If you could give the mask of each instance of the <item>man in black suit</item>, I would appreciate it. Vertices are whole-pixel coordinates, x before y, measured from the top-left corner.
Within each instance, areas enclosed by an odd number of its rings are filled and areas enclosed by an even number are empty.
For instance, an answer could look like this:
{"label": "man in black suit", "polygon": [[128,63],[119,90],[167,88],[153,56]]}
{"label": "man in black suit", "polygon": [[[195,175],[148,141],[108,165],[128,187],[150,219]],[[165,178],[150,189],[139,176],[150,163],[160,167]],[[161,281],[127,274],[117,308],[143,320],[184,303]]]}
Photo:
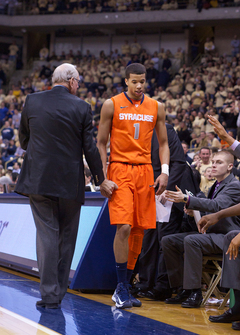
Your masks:
{"label": "man in black suit", "polygon": [[[240,217],[234,217],[221,220],[214,226],[209,228],[206,234],[200,234],[195,232],[189,233],[180,233],[163,237],[162,242],[162,246],[171,288],[183,286],[183,289],[176,297],[167,299],[165,302],[171,304],[182,303],[182,307],[193,308],[200,307],[202,300],[201,286],[202,266],[202,258],[203,254],[221,254],[223,249],[225,234],[240,227]],[[216,181],[210,189],[208,194],[208,198],[199,198],[185,195],[178,187],[178,192],[166,191],[166,198],[171,201],[176,202],[185,202],[187,208],[212,213],[222,209],[230,207],[240,202],[240,184],[231,173],[233,165],[234,158],[231,152],[223,151],[215,154],[212,159],[212,175],[216,177]]]}
{"label": "man in black suit", "polygon": [[110,197],[115,187],[114,183],[104,178],[100,156],[92,137],[92,118],[90,105],[76,97],[79,81],[79,75],[76,67],[70,64],[63,64],[55,69],[52,79],[53,86],[51,90],[28,95],[23,109],[19,133],[20,145],[26,152],[22,168],[15,191],[21,194],[29,196],[30,203],[37,231],[37,256],[40,278],[40,291],[42,300],[37,302],[37,307],[58,308],[67,290],[70,268],[75,247],[81,206],[84,202],[84,193],[85,185],[83,159],[83,150],[95,182],[100,187],[103,195]]}
{"label": "man in black suit", "polygon": [[[144,235],[141,253],[139,257],[139,278],[140,282],[136,285],[136,291],[138,296],[145,297],[156,300],[164,300],[171,296],[171,290],[169,286],[167,272],[163,256],[161,245],[161,240],[163,236],[175,233],[179,233],[182,221],[183,213],[183,204],[173,204],[172,206],[170,218],[168,222],[157,222],[156,229],[151,229],[145,230]],[[179,139],[172,125],[166,124],[168,139],[168,143],[170,151],[170,172],[167,187],[167,189],[174,190],[176,184],[180,184],[186,165],[183,150]],[[161,173],[161,163],[159,157],[159,145],[155,131],[153,134],[151,148],[151,157],[155,180]],[[163,197],[161,201],[165,201]]]}

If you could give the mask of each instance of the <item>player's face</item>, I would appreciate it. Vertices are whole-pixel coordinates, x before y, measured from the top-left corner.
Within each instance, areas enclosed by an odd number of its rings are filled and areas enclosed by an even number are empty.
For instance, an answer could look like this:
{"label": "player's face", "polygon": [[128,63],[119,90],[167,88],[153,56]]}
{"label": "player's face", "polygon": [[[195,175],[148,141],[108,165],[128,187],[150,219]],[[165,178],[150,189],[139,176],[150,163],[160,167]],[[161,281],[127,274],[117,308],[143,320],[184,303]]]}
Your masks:
{"label": "player's face", "polygon": [[125,82],[128,87],[128,91],[127,92],[129,97],[135,100],[140,100],[142,97],[146,80],[145,74],[139,74],[141,75],[134,74],[130,74],[130,75],[129,79],[125,79]]}

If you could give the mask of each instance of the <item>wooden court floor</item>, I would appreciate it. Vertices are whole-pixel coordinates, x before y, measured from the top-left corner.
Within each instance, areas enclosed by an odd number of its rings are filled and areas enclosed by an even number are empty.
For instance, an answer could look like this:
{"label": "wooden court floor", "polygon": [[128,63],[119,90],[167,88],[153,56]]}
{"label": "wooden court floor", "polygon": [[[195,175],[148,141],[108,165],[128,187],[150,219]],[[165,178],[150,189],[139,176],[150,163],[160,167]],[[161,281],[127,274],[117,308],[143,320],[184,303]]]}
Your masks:
{"label": "wooden court floor", "polygon": [[40,294],[38,288],[38,279],[13,271],[0,267],[0,335],[35,335],[51,334],[74,335],[102,335],[143,334],[143,335],[158,334],[169,335],[167,334],[184,335],[193,334],[206,335],[237,334],[237,332],[231,329],[231,324],[215,324],[208,321],[209,315],[216,315],[224,313],[218,310],[216,306],[208,306],[203,308],[193,309],[187,309],[177,305],[167,305],[163,302],[153,301],[142,299],[143,304],[141,308],[133,308],[126,311],[116,310],[111,300],[111,295],[105,294],[86,294],[75,291],[69,290],[62,303],[62,308],[58,310],[44,310],[40,311],[35,308],[36,301],[40,299]]}

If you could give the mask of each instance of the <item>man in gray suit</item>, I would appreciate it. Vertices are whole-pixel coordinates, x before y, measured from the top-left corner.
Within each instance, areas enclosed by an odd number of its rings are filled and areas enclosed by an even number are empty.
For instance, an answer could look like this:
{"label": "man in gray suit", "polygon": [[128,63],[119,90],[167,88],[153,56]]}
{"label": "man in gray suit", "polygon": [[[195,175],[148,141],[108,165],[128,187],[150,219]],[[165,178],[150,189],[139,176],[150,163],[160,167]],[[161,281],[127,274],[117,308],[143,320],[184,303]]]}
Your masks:
{"label": "man in gray suit", "polygon": [[20,145],[26,152],[21,172],[15,190],[18,193],[29,196],[30,203],[37,231],[37,257],[40,279],[40,291],[42,299],[36,303],[38,307],[51,308],[58,308],[67,290],[70,268],[75,247],[81,206],[84,202],[85,181],[84,174],[83,157],[84,153],[96,184],[100,186],[102,194],[110,198],[116,184],[104,178],[100,156],[93,139],[92,132],[92,118],[90,105],[76,97],[79,81],[79,74],[75,66],[68,64],[63,64],[55,69],[52,79],[53,85],[52,90],[31,94],[27,96],[22,114],[19,132]]}
{"label": "man in gray suit", "polygon": [[[210,316],[209,319],[211,322],[222,323],[232,323],[232,328],[235,330],[240,330],[240,322],[234,322],[236,321],[240,321],[240,257],[239,249],[240,245],[240,229],[238,230],[234,230],[225,235],[224,239],[223,258],[222,276],[221,281],[221,286],[234,289],[235,303],[233,307],[229,309],[221,315],[214,316]],[[205,233],[209,227],[213,226],[220,220],[229,217],[240,215],[240,204],[220,211],[216,213],[203,216],[199,222],[199,230],[201,233]],[[236,157],[240,158],[240,146],[239,142],[235,140],[228,134],[220,123],[213,117],[209,115],[209,121],[214,127],[214,129],[220,138],[228,143],[233,152]]]}
{"label": "man in gray suit", "polygon": [[[194,232],[190,233],[182,233],[163,237],[162,242],[162,246],[170,283],[171,287],[183,287],[183,289],[176,297],[167,299],[166,302],[171,304],[182,303],[182,307],[194,308],[200,306],[202,301],[201,285],[202,265],[202,258],[204,254],[221,254],[223,249],[224,235],[230,231],[236,229],[240,229],[240,217],[234,217],[221,220],[215,226],[208,229],[207,234],[202,234]],[[178,202],[185,202],[187,209],[197,210],[210,213],[235,205],[240,202],[240,183],[235,178],[231,172],[233,166],[234,158],[230,152],[226,151],[222,151],[215,154],[212,159],[212,175],[217,179],[209,191],[208,198],[199,198],[185,195],[177,186],[177,192],[169,191],[166,192],[166,197],[169,201]]]}

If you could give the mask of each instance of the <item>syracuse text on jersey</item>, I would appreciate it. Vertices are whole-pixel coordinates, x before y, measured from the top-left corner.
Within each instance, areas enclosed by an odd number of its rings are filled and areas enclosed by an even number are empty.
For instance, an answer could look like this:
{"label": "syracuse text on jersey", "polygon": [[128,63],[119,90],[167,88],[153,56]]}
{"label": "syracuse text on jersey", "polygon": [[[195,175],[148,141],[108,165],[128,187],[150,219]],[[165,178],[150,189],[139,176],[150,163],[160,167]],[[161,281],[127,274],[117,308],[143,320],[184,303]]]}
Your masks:
{"label": "syracuse text on jersey", "polygon": [[131,120],[142,121],[153,122],[153,120],[154,116],[152,115],[137,114],[129,113],[119,113],[119,120]]}

